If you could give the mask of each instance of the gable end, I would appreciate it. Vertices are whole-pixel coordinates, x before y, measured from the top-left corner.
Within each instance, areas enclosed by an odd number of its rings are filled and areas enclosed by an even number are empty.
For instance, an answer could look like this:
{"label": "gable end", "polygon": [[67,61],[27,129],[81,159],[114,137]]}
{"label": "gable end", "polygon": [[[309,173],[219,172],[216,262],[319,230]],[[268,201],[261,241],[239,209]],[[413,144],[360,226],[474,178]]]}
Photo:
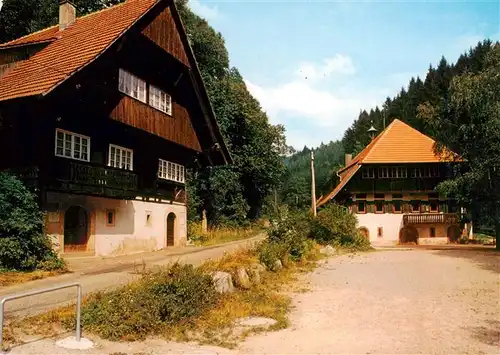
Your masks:
{"label": "gable end", "polygon": [[154,42],[159,46],[176,58],[188,67],[190,67],[189,60],[173,17],[170,3],[141,33]]}

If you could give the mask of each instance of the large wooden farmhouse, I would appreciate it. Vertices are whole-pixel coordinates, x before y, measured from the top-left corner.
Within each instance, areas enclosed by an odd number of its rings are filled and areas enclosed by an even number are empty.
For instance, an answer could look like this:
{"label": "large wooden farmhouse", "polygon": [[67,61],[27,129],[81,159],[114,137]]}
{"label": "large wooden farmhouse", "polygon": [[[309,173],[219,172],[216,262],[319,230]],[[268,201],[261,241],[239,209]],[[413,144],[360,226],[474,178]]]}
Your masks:
{"label": "large wooden farmhouse", "polygon": [[217,124],[199,70],[178,13],[172,0],[129,0],[119,5],[76,19],[76,7],[70,1],[60,0],[59,24],[4,44],[0,46],[0,170],[14,171],[35,187],[43,210],[47,212],[46,229],[60,253],[75,253],[86,255],[107,255],[154,250],[183,244],[186,240],[186,195],[185,190],[186,168],[195,165],[221,165],[231,161]]}
{"label": "large wooden farmhouse", "polygon": [[450,171],[451,152],[445,156],[437,156],[434,152],[435,141],[401,121],[396,119],[353,159],[351,155],[346,155],[345,167],[337,171],[341,181],[332,192],[318,201],[318,208],[333,200],[348,207],[357,216],[360,229],[373,244],[392,244],[400,242],[416,242],[420,244],[438,244],[457,241],[460,236],[459,217],[460,210],[455,201],[443,198],[435,189],[438,183],[444,180]]}

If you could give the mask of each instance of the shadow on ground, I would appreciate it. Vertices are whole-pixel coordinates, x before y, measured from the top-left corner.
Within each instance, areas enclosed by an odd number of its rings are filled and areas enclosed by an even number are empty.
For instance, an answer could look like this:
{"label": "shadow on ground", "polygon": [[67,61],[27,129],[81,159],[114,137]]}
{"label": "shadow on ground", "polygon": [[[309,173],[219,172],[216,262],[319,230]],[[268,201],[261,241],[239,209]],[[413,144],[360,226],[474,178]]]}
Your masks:
{"label": "shadow on ground", "polygon": [[500,252],[493,247],[475,246],[450,246],[446,247],[430,247],[425,249],[434,251],[435,255],[467,259],[483,269],[491,271],[496,273],[500,273]]}
{"label": "shadow on ground", "polygon": [[500,347],[500,321],[496,320],[486,320],[487,326],[467,327],[467,331],[470,332],[471,336],[479,341],[489,345],[494,346]]}

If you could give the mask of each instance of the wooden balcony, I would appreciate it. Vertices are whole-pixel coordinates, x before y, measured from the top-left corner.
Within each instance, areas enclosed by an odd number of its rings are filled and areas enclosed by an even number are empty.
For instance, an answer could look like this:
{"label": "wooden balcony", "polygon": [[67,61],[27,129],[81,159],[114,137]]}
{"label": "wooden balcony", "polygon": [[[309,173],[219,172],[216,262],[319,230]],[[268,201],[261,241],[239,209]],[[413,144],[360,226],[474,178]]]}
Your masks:
{"label": "wooden balcony", "polygon": [[60,159],[57,163],[52,166],[54,167],[52,178],[48,181],[55,181],[49,185],[59,190],[95,195],[114,197],[134,197],[138,189],[138,176],[135,172],[87,163]]}
{"label": "wooden balcony", "polygon": [[30,167],[13,169],[9,170],[18,176],[25,182],[36,188],[41,188],[48,190],[79,194],[126,199],[142,198],[147,201],[168,200],[186,204],[187,197],[184,184],[156,178],[154,173],[146,176],[140,174],[136,172],[104,166],[102,165],[76,161],[62,158],[55,158],[49,165],[42,167]]}
{"label": "wooden balcony", "polygon": [[459,224],[459,218],[457,214],[451,213],[418,213],[414,214],[403,214],[403,226],[409,225],[420,224]]}

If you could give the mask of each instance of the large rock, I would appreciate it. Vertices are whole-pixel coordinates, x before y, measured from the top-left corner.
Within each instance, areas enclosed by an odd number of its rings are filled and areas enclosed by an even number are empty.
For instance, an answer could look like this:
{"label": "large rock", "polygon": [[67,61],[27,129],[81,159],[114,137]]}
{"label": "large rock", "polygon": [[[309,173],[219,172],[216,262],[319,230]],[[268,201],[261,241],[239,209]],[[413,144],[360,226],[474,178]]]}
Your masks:
{"label": "large rock", "polygon": [[224,272],[222,272],[218,271],[213,274],[213,278],[216,289],[219,293],[235,292],[234,291],[234,287],[232,278],[231,274]]}
{"label": "large rock", "polygon": [[279,271],[283,268],[283,264],[282,264],[281,260],[276,260],[273,266],[273,271]]}
{"label": "large rock", "polygon": [[262,264],[257,263],[250,265],[250,266],[248,270],[250,278],[253,284],[260,284],[262,280],[261,275],[263,273],[267,270],[266,269]]}
{"label": "large rock", "polygon": [[326,246],[320,249],[320,253],[328,256],[332,256],[332,255],[336,254],[337,250],[331,246],[329,245]]}
{"label": "large rock", "polygon": [[266,267],[263,265],[259,263],[255,263],[250,265],[250,270],[256,270],[260,273],[262,273],[266,271]]}
{"label": "large rock", "polygon": [[245,268],[241,267],[237,269],[236,276],[236,282],[238,286],[244,289],[250,289],[252,284],[251,283],[249,277]]}

